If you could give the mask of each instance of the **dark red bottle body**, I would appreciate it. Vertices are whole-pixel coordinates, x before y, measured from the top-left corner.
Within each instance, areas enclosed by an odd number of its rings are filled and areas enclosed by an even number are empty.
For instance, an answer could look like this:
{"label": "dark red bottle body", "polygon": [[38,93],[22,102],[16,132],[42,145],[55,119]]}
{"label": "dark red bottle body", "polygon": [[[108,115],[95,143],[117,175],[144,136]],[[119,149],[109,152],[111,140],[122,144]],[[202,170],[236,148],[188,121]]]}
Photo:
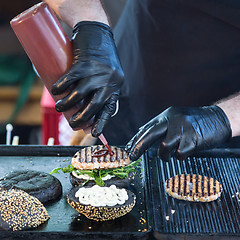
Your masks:
{"label": "dark red bottle body", "polygon": [[[53,96],[51,93],[51,87],[68,69],[71,66],[73,57],[72,54],[72,47],[71,43],[54,13],[46,3],[42,2],[38,4],[20,14],[11,20],[10,24],[20,42],[35,68],[38,74],[51,95],[55,102],[61,99],[67,95],[67,93],[60,95]],[[63,113],[67,120],[79,110],[77,107],[75,107]],[[89,122],[74,129],[74,130],[85,129],[92,124]]]}
{"label": "dark red bottle body", "polygon": [[[46,3],[41,3],[36,5],[15,17],[10,23],[15,33],[38,73],[48,90],[50,90],[53,83],[55,83],[67,70],[71,66],[72,60],[72,50],[71,43],[65,33],[63,29],[58,20],[52,11]],[[62,97],[56,96],[60,99]]]}

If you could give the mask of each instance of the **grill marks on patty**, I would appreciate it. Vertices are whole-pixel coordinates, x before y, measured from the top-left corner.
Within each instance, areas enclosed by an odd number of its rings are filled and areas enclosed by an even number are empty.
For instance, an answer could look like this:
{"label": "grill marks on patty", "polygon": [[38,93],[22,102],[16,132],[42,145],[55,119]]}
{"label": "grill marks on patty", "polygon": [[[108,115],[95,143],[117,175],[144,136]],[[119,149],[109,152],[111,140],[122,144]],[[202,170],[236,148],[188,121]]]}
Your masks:
{"label": "grill marks on patty", "polygon": [[121,159],[126,159],[128,158],[127,154],[123,149],[115,147],[110,147],[113,153],[113,155],[107,154],[104,156],[98,157],[92,156],[95,152],[107,149],[102,145],[96,145],[98,146],[93,146],[84,148],[76,153],[73,158],[78,158],[79,160],[79,162],[93,163],[97,161],[100,162],[113,162],[118,161],[119,163]]}
{"label": "grill marks on patty", "polygon": [[103,145],[95,145],[97,146],[92,146],[84,148],[79,151],[73,156],[72,160],[72,164],[75,168],[80,169],[94,169],[107,168],[111,168],[122,167],[127,165],[131,162],[127,154],[123,149],[116,147],[112,146],[110,147],[113,153],[113,155],[107,154],[103,156],[97,157],[93,156],[97,151],[106,150],[105,146]]}
{"label": "grill marks on patty", "polygon": [[182,174],[171,177],[171,178],[166,180],[165,185],[165,189],[168,194],[173,197],[178,199],[190,201],[194,201],[207,202],[215,200],[219,197],[220,197],[222,190],[222,185],[216,180],[212,178],[205,176],[193,174]]}

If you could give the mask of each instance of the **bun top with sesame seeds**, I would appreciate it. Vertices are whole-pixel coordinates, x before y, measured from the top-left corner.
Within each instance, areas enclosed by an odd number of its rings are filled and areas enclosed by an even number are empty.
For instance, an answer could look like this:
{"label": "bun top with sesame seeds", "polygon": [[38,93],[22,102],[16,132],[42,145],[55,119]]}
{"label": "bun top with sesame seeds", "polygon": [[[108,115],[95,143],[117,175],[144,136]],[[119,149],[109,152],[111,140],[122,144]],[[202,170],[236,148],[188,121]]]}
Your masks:
{"label": "bun top with sesame seeds", "polygon": [[31,229],[36,228],[40,225],[45,222],[50,218],[46,209],[40,201],[36,198],[21,190],[15,189],[11,189],[5,190],[7,189],[0,188],[0,229],[3,230],[17,231]]}

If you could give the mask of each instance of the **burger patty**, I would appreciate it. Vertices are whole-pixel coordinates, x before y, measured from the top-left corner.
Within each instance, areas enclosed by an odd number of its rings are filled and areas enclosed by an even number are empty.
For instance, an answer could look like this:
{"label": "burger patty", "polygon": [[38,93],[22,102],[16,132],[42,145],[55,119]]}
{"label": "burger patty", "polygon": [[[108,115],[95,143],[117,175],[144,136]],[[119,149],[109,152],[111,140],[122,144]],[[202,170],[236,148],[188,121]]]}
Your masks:
{"label": "burger patty", "polygon": [[113,146],[110,147],[112,152],[113,152],[113,156],[108,153],[105,155],[101,156],[101,152],[107,150],[104,145],[95,145],[97,146],[92,146],[84,148],[79,151],[73,156],[72,161],[72,165],[77,169],[86,170],[86,169],[90,170],[108,168],[114,168],[123,167],[129,164],[130,160],[127,153],[123,149]]}
{"label": "burger patty", "polygon": [[200,175],[192,174],[180,174],[182,175],[178,175],[171,177],[172,178],[166,180],[165,185],[165,191],[171,196],[178,199],[182,200],[200,202],[208,202],[216,200],[221,195],[222,189],[222,185],[216,180],[210,177]]}

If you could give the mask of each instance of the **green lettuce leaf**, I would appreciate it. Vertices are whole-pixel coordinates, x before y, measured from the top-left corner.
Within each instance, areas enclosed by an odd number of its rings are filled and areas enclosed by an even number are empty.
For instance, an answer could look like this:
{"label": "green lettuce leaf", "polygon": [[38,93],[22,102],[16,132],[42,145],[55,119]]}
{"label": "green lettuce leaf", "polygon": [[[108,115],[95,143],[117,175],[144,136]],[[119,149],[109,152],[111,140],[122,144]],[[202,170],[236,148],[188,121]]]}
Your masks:
{"label": "green lettuce leaf", "polygon": [[[63,173],[72,173],[74,170],[77,174],[78,175],[85,174],[89,176],[89,177],[93,177],[96,184],[100,186],[104,186],[105,185],[103,180],[101,179],[104,177],[108,175],[108,174],[111,175],[116,176],[122,179],[124,178],[128,178],[130,172],[136,172],[136,169],[140,167],[141,158],[136,161],[132,162],[128,165],[124,167],[115,168],[111,169],[88,170],[84,170],[76,169],[71,164],[66,167],[61,168],[61,167],[56,168],[51,171],[50,174],[59,173],[60,169]],[[86,184],[87,180],[83,185]]]}

